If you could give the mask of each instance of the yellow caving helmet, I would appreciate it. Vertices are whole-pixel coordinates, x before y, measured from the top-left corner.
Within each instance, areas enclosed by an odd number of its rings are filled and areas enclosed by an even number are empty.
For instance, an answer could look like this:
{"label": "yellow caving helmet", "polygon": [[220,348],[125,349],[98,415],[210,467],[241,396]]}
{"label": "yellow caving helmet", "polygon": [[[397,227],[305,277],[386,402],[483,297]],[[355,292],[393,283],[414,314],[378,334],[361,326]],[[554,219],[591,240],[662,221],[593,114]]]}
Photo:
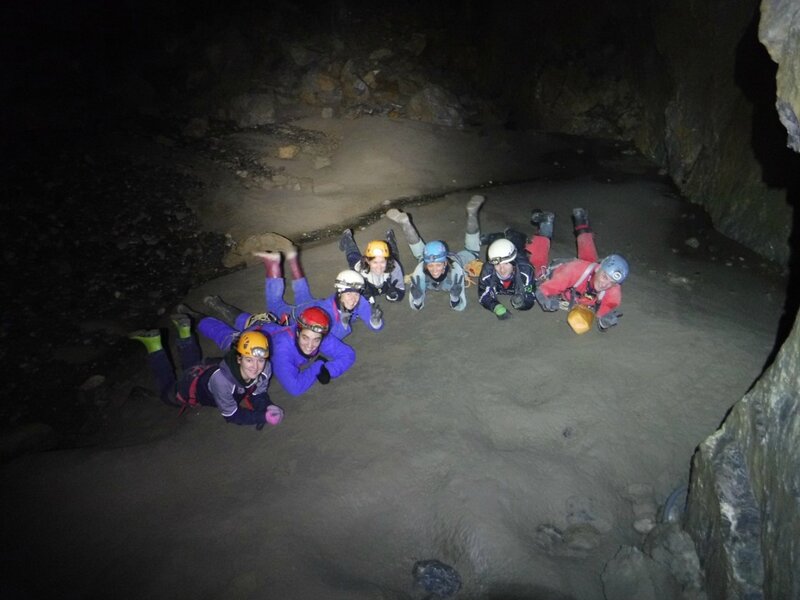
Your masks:
{"label": "yellow caving helmet", "polygon": [[237,346],[237,352],[242,356],[247,356],[266,359],[269,355],[269,343],[267,338],[263,333],[256,331],[246,331],[239,338]]}
{"label": "yellow caving helmet", "polygon": [[388,244],[382,240],[373,240],[368,243],[364,255],[370,259],[378,257],[389,258],[390,253]]}

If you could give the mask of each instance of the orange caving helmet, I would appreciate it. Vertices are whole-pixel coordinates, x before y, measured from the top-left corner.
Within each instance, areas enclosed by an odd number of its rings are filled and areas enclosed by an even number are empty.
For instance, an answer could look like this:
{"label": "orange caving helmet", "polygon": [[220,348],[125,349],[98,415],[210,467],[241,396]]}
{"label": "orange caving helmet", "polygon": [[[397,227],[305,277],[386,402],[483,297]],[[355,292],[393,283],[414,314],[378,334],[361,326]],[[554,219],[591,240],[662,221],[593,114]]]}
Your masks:
{"label": "orange caving helmet", "polygon": [[304,310],[297,318],[297,325],[298,329],[307,329],[319,333],[326,334],[330,328],[330,319],[327,313],[322,309],[318,307],[311,307]]}
{"label": "orange caving helmet", "polygon": [[378,257],[389,258],[390,252],[388,244],[382,240],[374,240],[369,242],[366,248],[364,256],[370,259]]}
{"label": "orange caving helmet", "polygon": [[246,356],[266,359],[269,355],[269,343],[267,338],[263,333],[256,331],[246,331],[239,338],[237,346],[237,352],[242,356]]}

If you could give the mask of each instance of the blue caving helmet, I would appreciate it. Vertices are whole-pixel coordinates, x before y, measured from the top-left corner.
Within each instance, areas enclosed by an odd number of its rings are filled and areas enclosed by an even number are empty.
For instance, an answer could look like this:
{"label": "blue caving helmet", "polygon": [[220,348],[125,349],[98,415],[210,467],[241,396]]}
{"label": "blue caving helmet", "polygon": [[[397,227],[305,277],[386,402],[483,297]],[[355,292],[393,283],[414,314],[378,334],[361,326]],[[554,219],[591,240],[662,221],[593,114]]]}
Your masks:
{"label": "blue caving helmet", "polygon": [[443,242],[437,240],[426,243],[423,249],[423,260],[425,264],[441,262],[445,262],[447,258],[447,248]]}
{"label": "blue caving helmet", "polygon": [[627,261],[622,256],[615,254],[611,254],[602,260],[600,264],[600,269],[606,272],[611,279],[616,283],[619,284],[623,283],[629,275],[629,266]]}

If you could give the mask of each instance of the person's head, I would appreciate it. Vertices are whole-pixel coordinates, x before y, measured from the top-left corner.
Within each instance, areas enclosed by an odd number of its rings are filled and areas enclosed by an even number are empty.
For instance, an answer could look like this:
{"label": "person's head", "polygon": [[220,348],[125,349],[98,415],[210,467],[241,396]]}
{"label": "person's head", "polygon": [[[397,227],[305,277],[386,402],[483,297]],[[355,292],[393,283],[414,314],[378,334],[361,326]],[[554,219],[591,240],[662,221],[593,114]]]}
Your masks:
{"label": "person's head", "polygon": [[612,254],[603,259],[600,264],[593,277],[592,285],[598,292],[607,290],[616,284],[621,284],[625,281],[629,274],[629,266],[627,261],[621,256],[616,254]]}
{"label": "person's head", "polygon": [[487,248],[487,259],[493,266],[498,277],[503,280],[509,279],[514,274],[514,262],[517,257],[517,251],[515,246],[509,239],[497,239]]}
{"label": "person's head", "polygon": [[437,279],[445,273],[447,266],[447,247],[442,241],[432,241],[425,244],[423,251],[423,256],[424,268],[432,278]]}
{"label": "person's head", "polygon": [[388,244],[382,240],[372,240],[367,246],[364,255],[366,261],[370,272],[375,275],[381,275],[385,273],[387,269],[387,263],[390,257],[390,252]]}
{"label": "person's head", "polygon": [[304,356],[309,357],[314,356],[318,351],[323,338],[328,332],[330,328],[330,319],[327,313],[322,309],[318,307],[309,307],[302,312],[297,318],[296,331],[296,341],[298,349]]}
{"label": "person's head", "polygon": [[258,331],[246,331],[239,338],[236,348],[237,356],[237,360],[242,378],[246,381],[254,380],[264,369],[269,355],[269,345],[267,337],[262,333]]}
{"label": "person's head", "polygon": [[348,269],[340,272],[337,276],[334,285],[337,292],[337,300],[339,307],[351,312],[356,306],[364,289],[365,282],[363,276],[356,271]]}

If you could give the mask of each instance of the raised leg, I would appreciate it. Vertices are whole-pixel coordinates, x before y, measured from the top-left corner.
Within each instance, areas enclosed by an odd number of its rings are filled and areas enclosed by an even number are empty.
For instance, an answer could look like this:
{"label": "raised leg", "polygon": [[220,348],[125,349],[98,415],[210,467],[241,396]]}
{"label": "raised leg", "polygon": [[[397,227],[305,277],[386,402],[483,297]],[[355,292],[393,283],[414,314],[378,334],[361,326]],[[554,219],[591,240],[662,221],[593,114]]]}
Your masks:
{"label": "raised leg", "polygon": [[578,258],[584,260],[597,263],[599,259],[594,240],[594,236],[589,222],[588,213],[584,208],[574,208],[572,215],[573,223],[576,240]]}
{"label": "raised leg", "polygon": [[355,266],[360,262],[362,255],[354,239],[352,229],[346,229],[342,234],[339,243],[339,248],[345,253],[347,264],[350,266]]}
{"label": "raised leg", "polygon": [[545,275],[549,264],[550,238],[540,235],[534,235],[524,249],[529,253],[529,260],[534,269],[534,276],[537,280]]}
{"label": "raised leg", "polygon": [[239,335],[239,331],[220,320],[212,317],[206,317],[199,322],[197,326],[197,330],[216,344],[223,352],[227,352],[230,348],[233,342]]}
{"label": "raised leg", "polygon": [[478,219],[478,212],[485,201],[485,197],[481,195],[473,195],[466,205],[467,218],[465,231],[466,230],[467,235],[476,234],[480,237],[480,229]]}
{"label": "raised leg", "polygon": [[386,214],[387,218],[402,226],[403,232],[410,247],[413,247],[421,242],[421,237],[411,221],[408,214],[397,209],[392,208],[388,210]]}
{"label": "raised leg", "polygon": [[203,302],[206,307],[218,315],[221,319],[230,324],[234,324],[239,314],[243,312],[242,310],[234,306],[223,301],[221,297],[217,295],[209,295],[204,298]]}

